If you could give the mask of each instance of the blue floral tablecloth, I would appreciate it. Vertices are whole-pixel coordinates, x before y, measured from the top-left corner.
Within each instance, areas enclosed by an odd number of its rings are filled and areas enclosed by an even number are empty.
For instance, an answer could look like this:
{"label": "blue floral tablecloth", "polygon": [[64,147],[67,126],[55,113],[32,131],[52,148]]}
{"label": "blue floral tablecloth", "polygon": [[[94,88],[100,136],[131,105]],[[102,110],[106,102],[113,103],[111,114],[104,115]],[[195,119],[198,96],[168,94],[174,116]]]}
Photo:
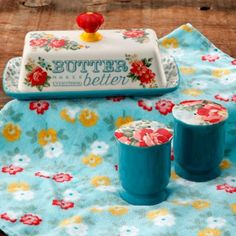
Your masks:
{"label": "blue floral tablecloth", "polygon": [[[179,68],[181,76],[181,84],[175,92],[159,97],[140,98],[118,97],[114,98],[38,101],[11,101],[0,111],[0,228],[10,236],[157,236],[231,236],[236,235],[236,103],[236,60],[223,53],[189,24],[182,26],[159,41],[161,50],[174,56]],[[210,99],[222,104],[229,109],[230,117],[227,123],[227,135],[225,155],[221,165],[222,175],[215,180],[203,183],[198,183],[187,181],[181,178],[172,170],[170,182],[168,186],[170,195],[167,201],[155,206],[132,206],[123,201],[118,194],[119,187],[116,144],[113,135],[113,131],[123,124],[136,119],[146,119],[157,120],[173,127],[172,107],[183,100]]]}

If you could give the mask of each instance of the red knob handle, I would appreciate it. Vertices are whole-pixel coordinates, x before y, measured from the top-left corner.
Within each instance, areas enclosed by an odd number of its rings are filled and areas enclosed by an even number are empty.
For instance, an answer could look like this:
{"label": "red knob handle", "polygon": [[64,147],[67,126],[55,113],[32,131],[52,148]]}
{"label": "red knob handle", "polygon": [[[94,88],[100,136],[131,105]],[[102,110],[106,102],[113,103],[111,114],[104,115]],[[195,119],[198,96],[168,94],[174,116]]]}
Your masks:
{"label": "red knob handle", "polygon": [[83,29],[86,33],[95,33],[103,23],[104,22],[104,18],[101,14],[94,12],[85,12],[87,13],[83,13],[78,16],[77,15],[76,21],[79,27]]}

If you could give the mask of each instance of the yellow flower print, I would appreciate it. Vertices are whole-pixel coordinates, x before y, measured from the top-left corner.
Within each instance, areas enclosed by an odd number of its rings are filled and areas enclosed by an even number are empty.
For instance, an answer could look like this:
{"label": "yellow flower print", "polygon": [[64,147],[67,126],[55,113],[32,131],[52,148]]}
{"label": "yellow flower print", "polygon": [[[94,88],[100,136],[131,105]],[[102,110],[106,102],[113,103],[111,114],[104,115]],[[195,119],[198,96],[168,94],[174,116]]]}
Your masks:
{"label": "yellow flower print", "polygon": [[102,163],[103,159],[103,158],[97,155],[91,153],[90,155],[89,153],[89,155],[82,158],[82,162],[86,165],[90,166],[91,167],[95,167],[100,164]]}
{"label": "yellow flower print", "polygon": [[179,46],[178,40],[176,38],[172,37],[173,38],[166,38],[162,40],[162,45],[163,47],[168,49],[171,48],[178,48]]}
{"label": "yellow flower print", "polygon": [[191,203],[188,201],[174,200],[171,202],[177,205],[183,206],[187,206]]}
{"label": "yellow flower print", "polygon": [[82,218],[79,216],[73,216],[73,217],[66,219],[62,220],[59,224],[61,226],[67,226],[71,224],[80,224],[82,222]]}
{"label": "yellow flower print", "polygon": [[231,211],[232,209],[233,214],[236,214],[236,203],[234,203],[230,205]]}
{"label": "yellow flower print", "polygon": [[155,219],[156,217],[161,216],[168,215],[169,213],[168,209],[164,208],[161,208],[156,210],[150,211],[146,214],[146,217],[151,220]]}
{"label": "yellow flower print", "polygon": [[198,89],[192,88],[189,89],[186,89],[182,91],[182,93],[190,96],[198,96],[202,94],[204,92]]}
{"label": "yellow flower print", "polygon": [[56,130],[55,130],[51,128],[47,129],[49,130],[43,129],[38,133],[38,143],[42,146],[44,146],[49,143],[53,143],[57,141],[57,134]]}
{"label": "yellow flower print", "polygon": [[52,34],[44,34],[44,38],[49,39],[56,37]]}
{"label": "yellow flower print", "polygon": [[171,172],[171,178],[172,180],[176,180],[180,178],[173,169]]}
{"label": "yellow flower print", "polygon": [[111,214],[115,216],[119,216],[124,215],[128,213],[128,207],[122,206],[111,206],[113,207],[109,207],[108,210]]}
{"label": "yellow flower print", "polygon": [[21,135],[21,130],[19,126],[12,123],[9,123],[7,124],[3,127],[2,134],[5,139],[7,139],[7,141],[12,142],[13,142],[19,139]]}
{"label": "yellow flower print", "polygon": [[180,67],[180,72],[181,70],[182,74],[188,75],[193,74],[196,72],[196,69],[192,67]]}
{"label": "yellow flower print", "polygon": [[104,211],[104,209],[103,208],[94,206],[95,207],[90,208],[90,212],[91,211],[94,213],[100,213]]}
{"label": "yellow flower print", "polygon": [[223,169],[227,169],[231,167],[232,165],[232,163],[227,159],[226,159],[222,160],[222,162],[220,163],[220,167],[223,171]]}
{"label": "yellow flower print", "polygon": [[70,123],[75,123],[76,119],[73,117],[72,117],[68,114],[68,110],[66,109],[62,109],[60,113],[61,118]]}
{"label": "yellow flower print", "polygon": [[7,190],[9,192],[24,191],[29,191],[30,189],[30,187],[28,183],[24,182],[13,182],[9,184],[8,183]]}
{"label": "yellow flower print", "polygon": [[133,121],[133,118],[130,116],[123,117],[121,116],[119,117],[118,117],[115,123],[115,125],[117,128],[121,127],[121,126],[129,123]]}
{"label": "yellow flower print", "polygon": [[188,32],[192,32],[193,31],[192,27],[188,26],[190,25],[184,24],[186,25],[182,25],[180,28],[185,31]]}
{"label": "yellow flower print", "polygon": [[81,122],[83,126],[88,127],[90,127],[96,125],[96,122],[97,124],[99,118],[96,112],[92,111],[88,109],[83,109],[80,113],[79,117],[79,121]]}
{"label": "yellow flower print", "polygon": [[193,207],[198,210],[201,210],[209,207],[210,205],[211,204],[207,201],[201,200],[197,200],[192,202],[192,207]]}
{"label": "yellow flower print", "polygon": [[109,186],[111,183],[110,178],[106,176],[96,176],[91,179],[91,183],[94,187],[105,186]]}
{"label": "yellow flower print", "polygon": [[212,72],[212,76],[217,77],[215,78],[220,78],[226,75],[230,74],[230,70],[226,69],[214,69]]}
{"label": "yellow flower print", "polygon": [[198,233],[198,236],[221,236],[221,231],[219,229],[213,228],[215,229],[211,228],[206,228],[202,230],[201,229]]}

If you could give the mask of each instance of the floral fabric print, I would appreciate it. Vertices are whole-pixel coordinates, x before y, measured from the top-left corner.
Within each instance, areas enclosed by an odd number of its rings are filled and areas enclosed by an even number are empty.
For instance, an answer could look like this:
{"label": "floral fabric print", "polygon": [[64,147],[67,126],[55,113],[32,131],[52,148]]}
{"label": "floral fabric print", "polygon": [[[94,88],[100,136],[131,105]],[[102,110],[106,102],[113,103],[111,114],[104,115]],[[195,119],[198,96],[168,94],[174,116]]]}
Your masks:
{"label": "floral fabric print", "polygon": [[115,137],[122,143],[123,143],[134,146],[141,147],[145,147],[159,145],[163,144],[170,141],[172,138],[173,134],[172,130],[169,129],[164,125],[158,122],[153,121],[141,120],[125,124],[125,125],[115,131]]}
{"label": "floral fabric print", "polygon": [[228,117],[228,113],[225,107],[217,103],[205,100],[185,100],[187,101],[183,101],[178,105],[176,105],[173,111],[173,116],[177,119],[187,124],[194,125],[209,125],[218,123],[223,121],[227,119]]}
{"label": "floral fabric print", "polygon": [[[188,23],[160,40],[160,51],[174,57],[179,69],[181,80],[177,90],[162,96],[144,97],[117,97],[64,100],[20,101],[14,100],[8,103],[0,112],[0,229],[10,236],[139,236],[149,236],[153,235],[168,236],[235,236],[236,196],[236,148],[234,144],[236,137],[235,119],[236,115],[236,60],[223,53]],[[182,106],[199,108],[197,115],[204,124],[210,125],[227,117],[223,106],[229,111],[226,129],[226,142],[224,158],[220,165],[222,172],[221,176],[209,182],[196,183],[183,179],[176,174],[172,166],[170,181],[168,187],[170,194],[165,202],[152,206],[133,206],[122,200],[119,195],[120,188],[117,144],[113,134],[115,130],[128,127],[130,122],[141,120],[157,121],[164,124],[162,131],[154,132],[160,127],[144,127],[144,131],[135,133],[131,140],[125,136],[118,136],[122,142],[134,142],[144,146],[165,142],[171,138],[172,134],[166,127],[173,129],[174,122],[173,115],[174,110],[182,102]],[[61,39],[45,35],[32,42],[33,47],[39,51],[48,48],[52,51],[57,50],[73,50],[64,48],[69,45]],[[149,69],[141,59],[132,57],[131,62],[139,61],[140,65],[134,65],[133,73],[141,75],[144,64]],[[143,37],[142,32],[126,32],[127,40],[136,40]],[[30,81],[43,81],[46,74],[39,70],[34,77],[30,76]],[[198,107],[200,102],[191,100],[211,100],[222,106],[205,104]],[[153,81],[150,76],[143,81]],[[47,70],[36,63],[43,71]],[[144,84],[146,87],[153,83]],[[119,34],[123,37],[123,31]]]}

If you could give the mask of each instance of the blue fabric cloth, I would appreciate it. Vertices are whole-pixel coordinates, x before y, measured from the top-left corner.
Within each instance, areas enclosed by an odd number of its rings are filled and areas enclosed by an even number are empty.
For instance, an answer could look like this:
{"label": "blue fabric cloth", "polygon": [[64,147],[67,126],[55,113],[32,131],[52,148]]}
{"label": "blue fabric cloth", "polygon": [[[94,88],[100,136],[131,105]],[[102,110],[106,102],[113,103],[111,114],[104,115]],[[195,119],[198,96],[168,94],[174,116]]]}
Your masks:
{"label": "blue fabric cloth", "polygon": [[[20,101],[14,100],[5,105],[0,114],[0,228],[10,236],[109,236],[113,235],[126,236],[146,235],[173,236],[191,235],[206,236],[235,236],[236,197],[236,62],[217,48],[188,23],[179,28],[160,40],[160,50],[173,55],[179,67],[181,78],[180,86],[176,91],[160,97],[132,98],[111,98],[43,101],[39,104],[34,101]],[[158,205],[152,206],[132,206],[123,201],[118,195],[119,183],[117,168],[117,161],[118,155],[113,133],[116,127],[132,120],[141,119],[157,120],[173,127],[172,107],[181,101],[194,99],[209,99],[223,104],[229,111],[225,156],[221,164],[222,175],[214,180],[202,183],[196,183],[184,180],[176,175],[173,169],[168,187],[170,194],[168,200]]]}

